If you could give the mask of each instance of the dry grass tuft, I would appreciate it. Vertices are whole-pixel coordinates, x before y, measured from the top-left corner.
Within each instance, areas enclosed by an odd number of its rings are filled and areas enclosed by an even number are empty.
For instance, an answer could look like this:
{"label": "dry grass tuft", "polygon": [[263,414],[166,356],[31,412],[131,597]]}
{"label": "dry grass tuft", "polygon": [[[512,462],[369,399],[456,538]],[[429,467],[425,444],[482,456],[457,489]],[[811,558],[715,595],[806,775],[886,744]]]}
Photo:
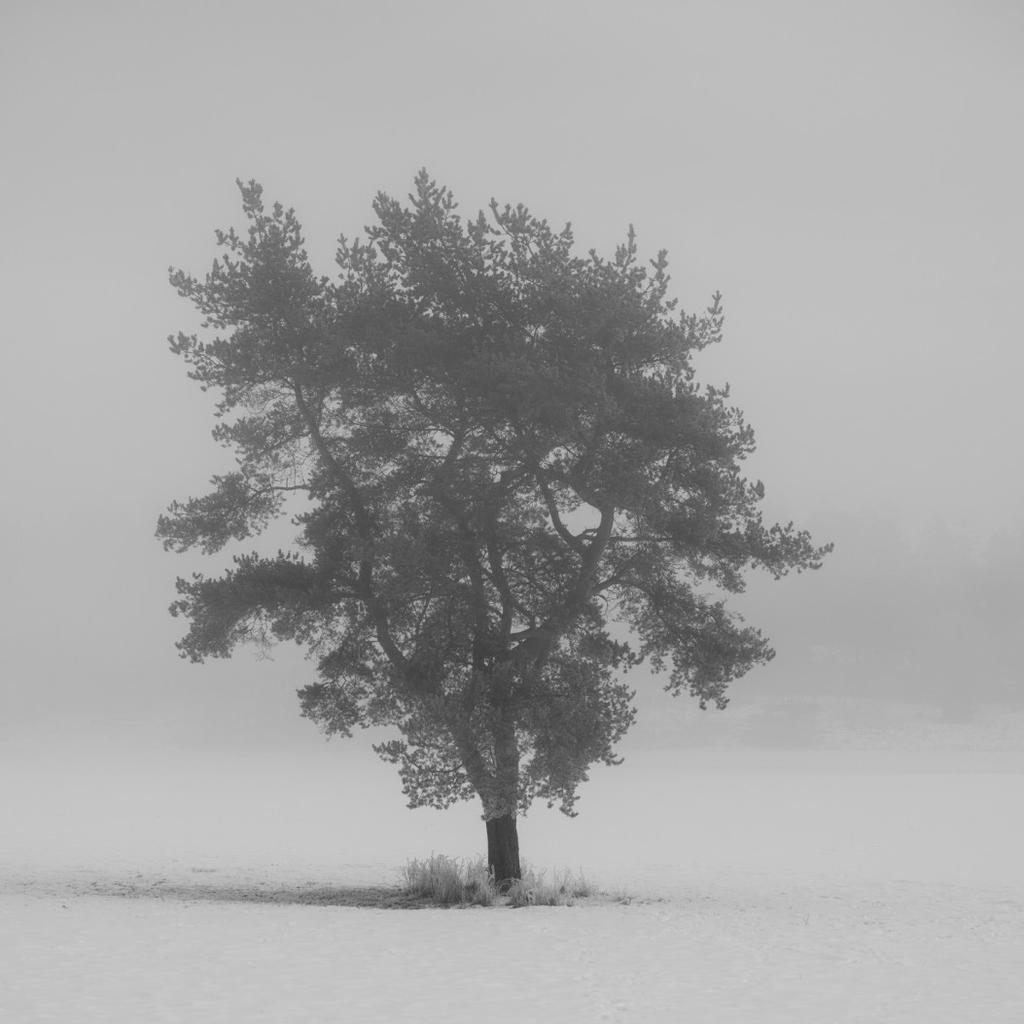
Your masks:
{"label": "dry grass tuft", "polygon": [[436,854],[427,859],[410,861],[403,870],[404,889],[410,896],[429,899],[443,906],[463,905],[490,906],[495,902],[497,892],[486,865],[480,857],[471,863],[441,854]]}
{"label": "dry grass tuft", "polygon": [[514,881],[504,893],[500,893],[483,858],[467,861],[436,853],[427,859],[410,861],[403,870],[403,890],[409,897],[428,900],[442,906],[491,906],[498,903],[515,908],[530,906],[572,906],[579,899],[597,895],[597,889],[581,872],[573,873],[566,869],[548,879],[544,871],[537,872],[524,865],[523,879]]}
{"label": "dry grass tuft", "polygon": [[545,906],[573,906],[578,899],[595,895],[597,890],[585,877],[580,870],[574,875],[567,869],[548,880],[544,871],[538,872],[524,867],[523,878],[513,883],[508,893],[509,906],[520,907],[532,905]]}

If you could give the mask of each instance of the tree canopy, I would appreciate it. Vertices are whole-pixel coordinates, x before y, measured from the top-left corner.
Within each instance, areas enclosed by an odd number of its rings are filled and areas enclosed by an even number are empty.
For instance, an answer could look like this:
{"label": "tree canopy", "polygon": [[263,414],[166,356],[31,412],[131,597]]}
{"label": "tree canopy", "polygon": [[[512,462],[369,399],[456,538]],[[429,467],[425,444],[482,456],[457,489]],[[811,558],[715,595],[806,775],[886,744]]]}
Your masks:
{"label": "tree canopy", "polygon": [[[496,204],[472,219],[461,219],[453,195],[423,172],[406,203],[378,193],[364,239],[339,241],[335,278],[315,275],[294,210],[265,206],[260,185],[239,183],[248,232],[217,231],[220,254],[203,278],[172,269],[171,282],[203,315],[203,331],[169,339],[193,379],[218,396],[214,438],[238,457],[235,471],[213,478],[210,493],[171,504],[156,530],[167,549],[212,551],[259,534],[274,519],[292,515],[298,536],[289,551],[240,554],[222,576],[181,579],[172,612],[190,623],[179,647],[187,658],[227,657],[242,642],[298,641],[317,662],[317,678],[299,691],[302,713],[333,734],[349,735],[355,726],[394,726],[396,737],[376,749],[397,766],[410,804],[441,807],[478,795],[487,822],[512,821],[538,797],[572,814],[578,787],[594,762],[616,763],[615,746],[635,717],[626,672],[642,660],[666,674],[666,689],[724,707],[728,683],[773,655],[766,639],[726,607],[725,596],[744,590],[744,571],[760,567],[775,575],[817,567],[828,550],[792,526],[766,525],[758,508],[765,489],[740,472],[755,436],[725,389],[697,382],[692,356],[722,337],[720,296],[700,315],[681,313],[670,298],[666,253],[642,263],[632,231],[611,257],[576,253],[571,228],[556,230],[523,207]],[[495,870],[518,875],[518,862]]]}

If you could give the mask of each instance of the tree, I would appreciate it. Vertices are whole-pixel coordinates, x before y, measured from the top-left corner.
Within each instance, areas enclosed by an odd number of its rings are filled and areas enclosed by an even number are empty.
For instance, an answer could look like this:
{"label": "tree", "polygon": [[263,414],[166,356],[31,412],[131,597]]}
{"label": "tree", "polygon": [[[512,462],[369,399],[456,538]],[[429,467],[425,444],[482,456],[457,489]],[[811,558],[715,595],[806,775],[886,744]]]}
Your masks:
{"label": "tree", "polygon": [[[692,354],[720,338],[723,318],[719,295],[703,316],[675,313],[664,251],[647,267],[639,262],[633,230],[611,259],[574,253],[572,230],[555,231],[523,207],[491,204],[489,214],[462,221],[451,193],[420,172],[407,205],[379,193],[365,240],[339,240],[336,280],[313,274],[295,211],[265,206],[258,183],[239,184],[249,233],[216,232],[221,254],[203,279],[172,269],[170,282],[201,312],[207,339],[181,333],[169,340],[194,380],[219,395],[214,439],[235,451],[237,470],[213,479],[210,494],[171,505],[156,530],[166,549],[214,552],[290,514],[299,532],[293,550],[240,555],[220,577],[180,579],[172,613],[190,621],[179,651],[194,661],[229,656],[240,642],[297,641],[317,660],[317,680],[299,691],[302,713],[331,734],[350,735],[354,726],[397,726],[397,737],[374,748],[398,768],[409,804],[442,807],[475,796],[482,801],[491,870],[499,881],[520,877],[516,818],[538,797],[572,815],[578,787],[594,762],[618,763],[614,748],[636,716],[623,674],[642,660],[669,673],[666,689],[725,707],[727,684],[773,654],[765,638],[726,609],[722,595],[743,590],[743,570],[760,566],[776,576],[818,566],[827,550],[790,526],[766,526],[757,507],[764,489],[739,471],[755,440],[727,391],[695,382]],[[628,643],[612,635],[615,622],[629,628]]]}

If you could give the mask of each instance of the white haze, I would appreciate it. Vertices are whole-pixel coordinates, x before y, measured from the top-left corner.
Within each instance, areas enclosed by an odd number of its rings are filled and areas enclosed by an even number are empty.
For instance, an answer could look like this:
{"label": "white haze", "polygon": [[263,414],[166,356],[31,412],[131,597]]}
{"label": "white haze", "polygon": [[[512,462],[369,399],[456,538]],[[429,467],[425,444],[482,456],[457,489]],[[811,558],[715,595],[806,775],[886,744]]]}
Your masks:
{"label": "white haze", "polygon": [[[172,646],[182,627],[166,615],[175,576],[202,568],[202,559],[163,554],[151,533],[168,501],[201,492],[230,459],[210,441],[212,402],[190,383],[163,339],[196,319],[165,281],[168,263],[201,273],[214,255],[213,227],[239,223],[236,177],[255,177],[303,218],[313,259],[329,273],[336,235],[359,233],[377,188],[404,195],[422,164],[455,189],[469,215],[495,196],[575,224],[581,247],[612,248],[633,223],[647,255],[665,246],[682,306],[699,310],[717,288],[726,295],[726,341],[700,358],[703,378],[730,383],[761,444],[749,471],[766,482],[768,517],[795,520],[838,548],[822,573],[753,588],[739,606],[777,642],[777,661],[745,682],[759,694],[820,687],[982,702],[1017,692],[1024,479],[1015,469],[1024,420],[1016,291],[1024,273],[1021,245],[1024,77],[1018,57],[1024,23],[1016,4],[631,4],[628,14],[614,4],[370,3],[7,5],[0,34],[0,122],[6,207],[0,266],[6,328],[0,401],[5,445],[0,531],[5,577],[0,620],[0,695],[4,736],[118,735],[127,729],[219,745],[224,732],[316,742],[295,718],[293,693],[310,671],[285,651],[269,666],[250,659],[198,669],[179,663]],[[641,700],[657,715],[661,699],[640,675]]]}
{"label": "white haze", "polygon": [[[665,1020],[764,1021],[1020,1021],[1021,945],[1021,733],[1020,627],[1024,623],[1019,312],[1024,212],[1024,17],[1017,3],[581,3],[436,2],[11,3],[0,14],[0,181],[3,185],[0,558],[0,1016],[5,1020],[358,1020],[501,1019],[500,1006],[534,1020]],[[165,336],[196,321],[165,281],[168,264],[202,273],[214,255],[213,228],[240,223],[235,178],[255,178],[302,218],[314,261],[328,274],[337,235],[359,233],[378,188],[403,196],[421,165],[454,189],[468,215],[495,197],[575,225],[581,248],[611,249],[634,223],[645,255],[668,248],[676,295],[692,311],[724,292],[725,342],[699,359],[702,379],[730,383],[760,442],[749,472],[766,483],[768,518],[795,521],[838,546],[821,573],[753,584],[735,605],[774,640],[778,657],[734,686],[729,709],[700,714],[686,698],[672,702],[642,667],[633,677],[641,716],[621,767],[595,770],[573,822],[539,809],[522,823],[523,854],[540,867],[582,866],[604,884],[667,901],[551,912],[387,915],[365,910],[159,901],[161,880],[259,886],[387,883],[408,856],[478,853],[483,831],[476,808],[408,812],[393,771],[369,755],[367,735],[328,745],[299,717],[294,692],[313,672],[295,649],[193,667],[175,656],[174,577],[204,570],[203,558],[165,554],[152,536],[157,514],[231,464],[209,438],[213,408],[166,349]],[[119,901],[109,893],[135,876],[155,898]]]}

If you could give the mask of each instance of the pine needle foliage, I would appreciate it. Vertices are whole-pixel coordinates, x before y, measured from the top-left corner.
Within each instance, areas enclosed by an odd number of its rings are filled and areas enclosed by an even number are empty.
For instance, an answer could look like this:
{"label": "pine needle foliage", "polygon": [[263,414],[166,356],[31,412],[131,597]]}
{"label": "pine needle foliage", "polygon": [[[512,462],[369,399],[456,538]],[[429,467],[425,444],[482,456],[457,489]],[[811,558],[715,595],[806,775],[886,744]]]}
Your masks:
{"label": "pine needle foliage", "polygon": [[297,642],[316,661],[317,678],[298,691],[302,713],[330,734],[348,736],[355,727],[389,726],[396,736],[376,749],[397,768],[410,804],[440,807],[479,797],[487,819],[524,811],[537,798],[573,814],[578,788],[595,762],[617,764],[616,745],[635,719],[627,672],[642,661],[665,674],[665,689],[723,707],[730,682],[773,655],[767,639],[728,610],[725,598],[744,589],[744,573],[760,567],[775,576],[817,567],[827,550],[794,526],[767,525],[758,508],[765,489],[740,471],[755,437],[724,389],[697,382],[692,357],[722,336],[723,312],[718,294],[703,313],[684,313],[670,299],[667,255],[643,262],[632,231],[611,256],[577,253],[570,227],[557,230],[522,206],[498,205],[464,221],[450,192],[423,171],[406,202],[379,193],[364,239],[340,239],[334,278],[314,273],[295,211],[266,203],[257,182],[239,183],[247,230],[217,231],[220,254],[204,277],[172,269],[171,283],[203,316],[201,332],[172,336],[170,346],[199,385],[218,396],[214,440],[235,453],[237,468],[212,479],[210,493],[171,504],[156,530],[168,550],[212,552],[253,539],[278,518],[294,516],[295,545],[276,553],[245,551],[221,575],[180,579],[172,612],[189,624],[178,647],[192,661],[229,657],[241,643]]}

